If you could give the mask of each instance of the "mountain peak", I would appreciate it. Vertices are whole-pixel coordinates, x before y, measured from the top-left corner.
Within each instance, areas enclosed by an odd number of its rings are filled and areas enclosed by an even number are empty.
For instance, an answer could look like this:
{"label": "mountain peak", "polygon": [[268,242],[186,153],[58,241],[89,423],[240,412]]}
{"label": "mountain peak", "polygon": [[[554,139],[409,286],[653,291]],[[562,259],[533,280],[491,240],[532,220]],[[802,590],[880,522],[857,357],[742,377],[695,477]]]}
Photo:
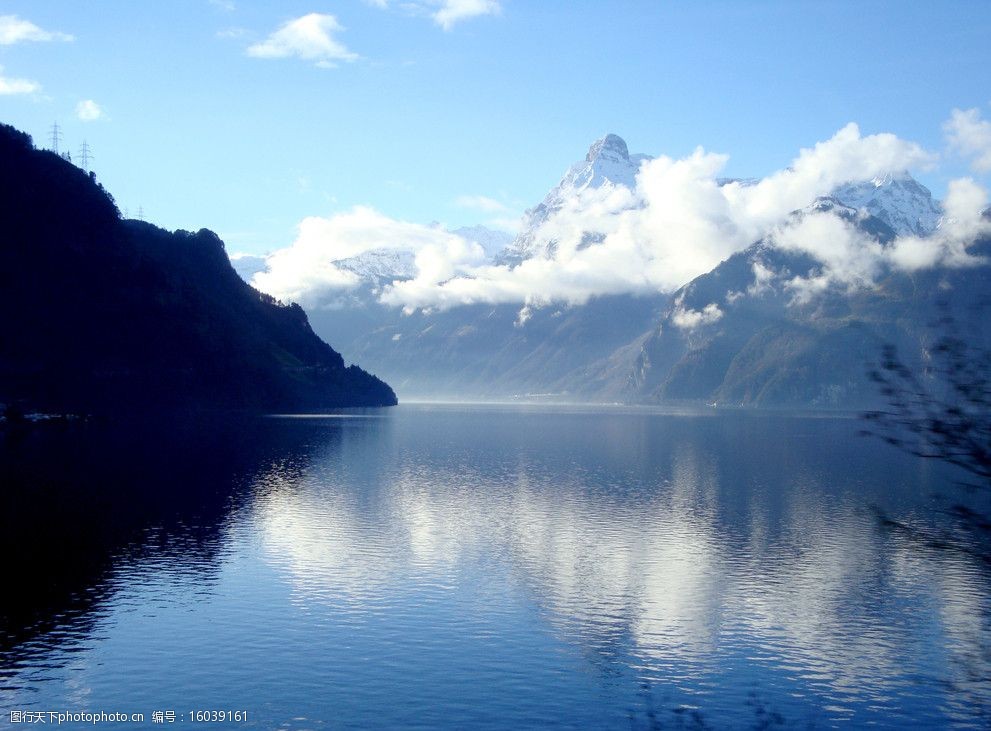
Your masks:
{"label": "mountain peak", "polygon": [[599,139],[591,145],[585,158],[573,164],[566,172],[557,186],[551,189],[540,204],[526,212],[522,229],[514,241],[501,253],[498,262],[518,262],[551,250],[553,242],[537,241],[536,233],[540,226],[572,197],[587,190],[600,188],[604,186],[618,186],[633,190],[636,186],[636,177],[641,164],[651,157],[641,154],[630,155],[626,142],[620,136],[610,133]]}
{"label": "mountain peak", "polygon": [[890,171],[876,176],[869,181],[878,188],[896,183],[908,183],[916,185],[920,185],[906,169],[899,171]]}
{"label": "mountain peak", "polygon": [[610,133],[599,139],[591,145],[585,159],[588,162],[593,162],[602,157],[606,157],[621,160],[629,161],[629,151],[626,143],[622,138],[617,135]]}
{"label": "mountain peak", "polygon": [[942,211],[938,202],[933,200],[931,193],[926,187],[917,181],[906,171],[894,171],[878,175],[870,180],[846,184],[833,191],[832,195],[847,206],[864,210],[880,219],[900,235],[913,235],[926,236],[936,229],[942,216]]}

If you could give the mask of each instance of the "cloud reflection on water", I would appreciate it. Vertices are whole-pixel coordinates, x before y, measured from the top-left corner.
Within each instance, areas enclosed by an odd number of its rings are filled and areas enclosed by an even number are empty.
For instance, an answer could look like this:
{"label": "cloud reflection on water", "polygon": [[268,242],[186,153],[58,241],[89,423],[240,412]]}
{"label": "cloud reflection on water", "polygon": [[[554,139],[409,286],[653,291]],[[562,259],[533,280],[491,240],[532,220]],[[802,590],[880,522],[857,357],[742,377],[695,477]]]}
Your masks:
{"label": "cloud reflection on water", "polygon": [[[964,691],[952,713],[968,715],[967,706],[991,707],[991,692],[971,677],[988,671],[986,575],[967,555],[930,551],[913,542],[880,532],[858,484],[839,488],[829,480],[843,479],[842,466],[815,471],[798,455],[760,466],[725,455],[726,444],[675,431],[661,449],[646,428],[622,442],[607,437],[591,452],[574,456],[563,471],[556,452],[522,451],[488,463],[450,445],[448,450],[387,449],[406,438],[371,428],[342,441],[342,450],[292,476],[266,475],[251,518],[261,534],[267,559],[284,570],[300,603],[331,606],[343,601],[371,611],[388,611],[414,586],[434,588],[433,601],[445,601],[459,585],[496,586],[506,602],[532,604],[554,634],[579,648],[598,666],[632,663],[646,680],[671,683],[690,695],[711,697],[726,676],[756,682],[760,667],[799,694],[821,696],[830,719],[848,718],[856,702],[894,711],[922,674],[950,669],[946,681]],[[370,479],[346,468],[389,452]],[[651,452],[649,469],[630,459]]]}

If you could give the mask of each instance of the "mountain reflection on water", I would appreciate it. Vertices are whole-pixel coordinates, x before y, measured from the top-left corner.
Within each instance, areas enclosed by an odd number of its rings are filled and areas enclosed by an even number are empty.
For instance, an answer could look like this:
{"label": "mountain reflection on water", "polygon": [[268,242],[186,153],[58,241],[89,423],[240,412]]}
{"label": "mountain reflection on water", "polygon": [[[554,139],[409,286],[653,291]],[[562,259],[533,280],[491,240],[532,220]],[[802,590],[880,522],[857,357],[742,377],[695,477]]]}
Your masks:
{"label": "mountain reflection on water", "polygon": [[5,544],[16,565],[5,583],[24,588],[4,602],[0,667],[0,709],[137,710],[248,709],[248,728],[515,728],[545,725],[568,728],[985,727],[991,702],[991,586],[985,562],[963,551],[941,549],[878,525],[875,508],[908,523],[940,526],[947,500],[933,495],[953,492],[952,476],[857,435],[858,421],[747,415],[671,416],[634,409],[408,406],[323,419],[277,418],[126,429],[71,427],[2,437]]}

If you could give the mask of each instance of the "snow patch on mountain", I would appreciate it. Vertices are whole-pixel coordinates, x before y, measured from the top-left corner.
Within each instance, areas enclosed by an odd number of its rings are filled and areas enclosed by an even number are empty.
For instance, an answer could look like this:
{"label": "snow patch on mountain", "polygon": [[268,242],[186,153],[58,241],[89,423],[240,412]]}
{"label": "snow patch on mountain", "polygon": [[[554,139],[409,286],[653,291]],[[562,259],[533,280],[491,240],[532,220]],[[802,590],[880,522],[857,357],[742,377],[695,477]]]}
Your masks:
{"label": "snow patch on mountain", "polygon": [[931,192],[905,171],[875,177],[871,180],[847,184],[835,190],[833,196],[847,205],[865,211],[883,221],[899,235],[929,236],[939,225],[942,215],[942,208],[938,202],[933,200]]}
{"label": "snow patch on mountain", "polygon": [[343,270],[353,273],[361,280],[366,282],[391,281],[397,279],[408,279],[415,276],[416,270],[413,251],[406,249],[389,249],[383,248],[368,251],[353,257],[335,261],[334,265]]}
{"label": "snow patch on mountain", "polygon": [[538,230],[554,214],[560,211],[569,200],[573,200],[585,191],[619,186],[632,190],[636,188],[636,176],[642,163],[653,158],[643,154],[630,154],[626,142],[616,134],[607,134],[592,144],[584,160],[577,162],[568,169],[558,184],[545,197],[541,203],[525,212],[522,230],[499,258],[499,263],[514,264],[526,259],[553,252],[553,242],[541,241],[537,235]]}

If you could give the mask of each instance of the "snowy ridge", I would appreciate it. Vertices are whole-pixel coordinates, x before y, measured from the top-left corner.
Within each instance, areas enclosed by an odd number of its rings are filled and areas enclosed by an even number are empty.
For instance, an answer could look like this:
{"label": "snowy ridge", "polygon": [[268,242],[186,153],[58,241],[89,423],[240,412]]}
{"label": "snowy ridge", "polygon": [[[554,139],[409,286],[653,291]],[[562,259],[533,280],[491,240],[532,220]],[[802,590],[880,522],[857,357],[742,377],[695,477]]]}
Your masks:
{"label": "snowy ridge", "polygon": [[918,183],[909,173],[903,172],[876,177],[868,181],[847,184],[836,189],[832,195],[847,205],[874,215],[888,225],[899,235],[910,235],[927,236],[937,229],[942,216],[942,209],[938,202],[933,200],[931,193],[927,188]]}
{"label": "snowy ridge", "polygon": [[375,282],[382,280],[409,279],[415,276],[414,254],[411,250],[388,249],[384,248],[371,250],[350,258],[343,259],[333,262],[338,268],[356,274],[362,281]]}
{"label": "snowy ridge", "polygon": [[[583,191],[608,186],[622,186],[633,190],[636,185],[636,176],[642,163],[653,158],[642,154],[630,155],[625,140],[614,134],[608,134],[591,145],[585,158],[571,166],[556,186],[550,190],[541,203],[526,212],[521,232],[497,259],[498,263],[514,265],[526,259],[552,255],[556,242],[537,240],[537,230],[568,201]],[[848,214],[856,212],[873,215],[886,224],[898,235],[929,236],[939,227],[943,213],[940,203],[933,199],[931,192],[905,171],[839,186],[829,195],[811,203],[806,211],[823,209],[823,201],[830,200],[846,209]],[[731,183],[750,186],[761,182],[755,178],[718,178],[716,182],[721,186]]]}
{"label": "snowy ridge", "polygon": [[[480,245],[489,261],[505,265],[514,266],[527,259],[553,256],[557,243],[538,236],[540,229],[554,214],[575,203],[585,191],[601,190],[608,194],[610,188],[635,189],[637,175],[643,162],[654,159],[644,154],[630,154],[626,142],[616,134],[608,134],[593,143],[584,158],[572,165],[538,205],[526,211],[521,230],[516,236],[479,225],[455,229],[450,232]],[[891,228],[897,235],[929,236],[938,228],[942,219],[942,207],[927,188],[914,179],[908,172],[902,171],[840,186],[829,195],[818,198],[802,210],[806,213],[836,209],[846,218],[874,216]],[[362,281],[375,285],[396,280],[412,279],[416,274],[414,251],[406,249],[382,248],[333,262],[338,268],[352,273]],[[251,255],[233,255],[232,265],[247,282],[266,267],[265,258]],[[721,186],[732,183],[748,187],[761,182],[754,178],[719,178],[715,181]],[[599,242],[601,235],[587,234],[578,247],[583,248]]]}
{"label": "snowy ridge", "polygon": [[801,210],[799,214],[808,214],[830,212],[834,212],[838,215],[849,220],[855,220],[859,212],[858,209],[843,202],[832,196],[821,196],[816,198],[813,202]]}
{"label": "snowy ridge", "polygon": [[587,189],[597,189],[606,186],[621,186],[631,189],[635,188],[635,178],[643,161],[652,159],[649,155],[638,154],[630,155],[625,140],[614,134],[607,134],[592,144],[584,160],[577,162],[568,169],[558,184],[547,194],[542,202],[525,213],[523,226],[521,231],[500,258],[500,263],[514,264],[522,260],[547,253],[548,245],[536,240],[535,232],[552,214],[561,209],[565,201]]}
{"label": "snowy ridge", "polygon": [[545,199],[545,203],[554,203],[555,195],[570,191],[578,191],[588,188],[598,188],[607,184],[622,185],[632,189],[635,185],[635,177],[641,162],[649,157],[645,155],[630,155],[625,140],[614,134],[608,134],[592,144],[584,160],[573,165],[564,176],[561,182]]}

